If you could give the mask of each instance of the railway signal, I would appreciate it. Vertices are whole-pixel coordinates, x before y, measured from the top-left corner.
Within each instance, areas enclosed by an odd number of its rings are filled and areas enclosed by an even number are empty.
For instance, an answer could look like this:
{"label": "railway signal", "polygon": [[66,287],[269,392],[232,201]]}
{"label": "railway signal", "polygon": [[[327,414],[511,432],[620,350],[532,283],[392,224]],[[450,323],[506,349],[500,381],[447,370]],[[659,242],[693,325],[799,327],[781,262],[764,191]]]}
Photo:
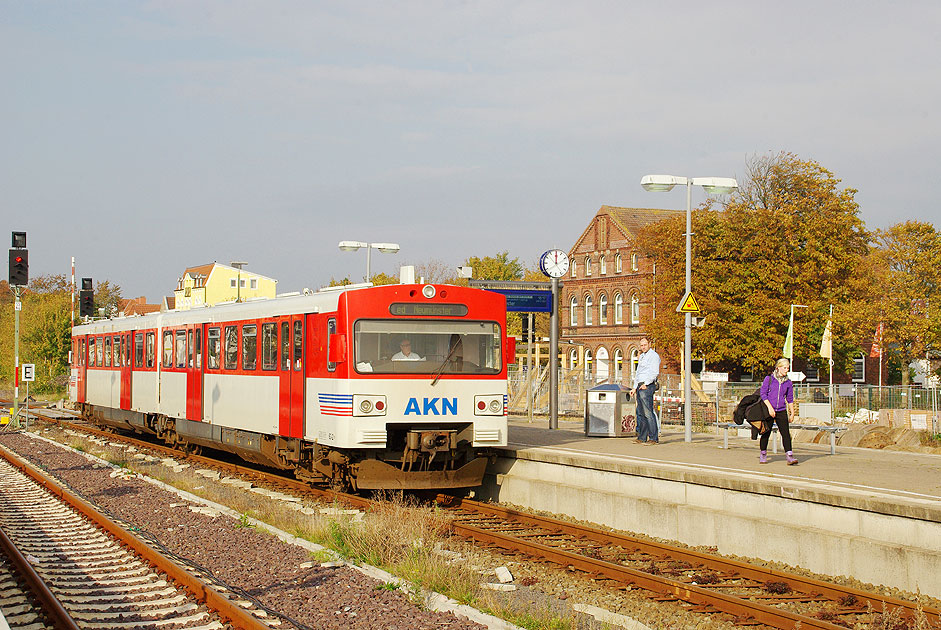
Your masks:
{"label": "railway signal", "polygon": [[81,317],[94,317],[94,303],[93,278],[82,278],[82,288],[79,295],[80,307],[79,313]]}
{"label": "railway signal", "polygon": [[26,248],[26,232],[12,232],[12,247],[9,251],[9,285],[16,287],[24,286],[28,285],[28,251]]}

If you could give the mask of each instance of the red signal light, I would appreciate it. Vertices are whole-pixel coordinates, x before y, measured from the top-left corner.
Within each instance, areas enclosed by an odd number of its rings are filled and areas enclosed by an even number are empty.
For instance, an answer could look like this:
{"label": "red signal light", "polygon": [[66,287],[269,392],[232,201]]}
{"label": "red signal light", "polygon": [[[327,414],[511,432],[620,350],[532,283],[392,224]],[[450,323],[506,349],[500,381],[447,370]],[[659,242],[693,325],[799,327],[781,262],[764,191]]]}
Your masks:
{"label": "red signal light", "polygon": [[16,256],[14,260],[15,260],[16,263],[22,263],[23,261],[23,257],[21,256]]}

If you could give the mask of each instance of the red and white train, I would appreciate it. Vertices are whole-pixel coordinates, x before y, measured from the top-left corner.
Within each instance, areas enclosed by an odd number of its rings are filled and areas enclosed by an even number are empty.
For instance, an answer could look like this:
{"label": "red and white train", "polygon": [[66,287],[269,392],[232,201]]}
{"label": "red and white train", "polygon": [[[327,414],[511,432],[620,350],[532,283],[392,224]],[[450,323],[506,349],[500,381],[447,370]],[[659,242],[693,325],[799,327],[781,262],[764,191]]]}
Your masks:
{"label": "red and white train", "polygon": [[[328,288],[316,293],[86,323],[73,329],[70,395],[86,418],[107,426],[153,434],[173,445],[192,451],[204,446],[235,452],[246,460],[294,470],[297,477],[316,483],[341,483],[355,489],[473,487],[481,484],[491,448],[507,445],[507,363],[513,362],[514,342],[506,337],[506,299],[500,294],[453,285],[399,285]],[[406,344],[412,345],[408,358],[402,354]]]}

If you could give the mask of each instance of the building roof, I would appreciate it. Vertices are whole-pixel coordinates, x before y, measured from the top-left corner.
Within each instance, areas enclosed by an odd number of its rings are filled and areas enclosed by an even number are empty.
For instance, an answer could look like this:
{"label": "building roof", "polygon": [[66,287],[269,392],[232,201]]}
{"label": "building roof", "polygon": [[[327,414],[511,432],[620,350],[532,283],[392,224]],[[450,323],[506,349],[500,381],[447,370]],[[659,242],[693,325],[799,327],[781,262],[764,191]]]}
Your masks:
{"label": "building roof", "polygon": [[[639,229],[656,222],[669,218],[682,215],[685,211],[670,209],[636,208],[628,208],[603,205],[596,213],[569,251],[571,255],[606,249],[620,247],[626,245],[625,239],[632,241],[636,236]],[[600,236],[596,228],[599,223],[599,217],[606,217],[610,219],[608,222],[620,235],[608,234],[603,240],[607,240],[607,245],[599,246]]]}
{"label": "building roof", "polygon": [[639,208],[630,208],[618,207],[603,205],[595,215],[604,213],[610,215],[625,231],[635,234],[637,230],[650,224],[685,213],[683,210],[669,209]]}
{"label": "building roof", "polygon": [[121,300],[118,305],[118,311],[125,316],[142,315],[161,311],[161,305],[157,304],[148,304],[145,297],[141,297]]}
{"label": "building roof", "polygon": [[[216,262],[186,268],[183,275],[180,280],[188,274],[197,281],[196,287],[205,286],[206,281],[214,269],[217,267],[228,269],[238,272],[239,270],[234,267]],[[277,282],[277,280],[243,268],[240,272],[247,277],[252,277],[261,278]]]}

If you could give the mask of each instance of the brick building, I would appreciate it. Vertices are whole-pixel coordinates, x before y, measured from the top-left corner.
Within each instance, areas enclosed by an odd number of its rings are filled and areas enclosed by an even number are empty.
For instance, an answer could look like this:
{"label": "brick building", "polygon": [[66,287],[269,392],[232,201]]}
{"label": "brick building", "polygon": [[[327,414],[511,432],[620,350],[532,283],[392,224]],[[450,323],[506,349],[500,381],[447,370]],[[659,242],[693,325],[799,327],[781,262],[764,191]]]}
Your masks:
{"label": "brick building", "polygon": [[629,383],[639,353],[638,342],[645,333],[644,323],[654,318],[656,305],[647,290],[656,271],[655,263],[636,247],[636,233],[639,228],[683,212],[675,210],[631,208],[602,206],[569,251],[570,269],[563,281],[561,300],[560,319],[563,365],[567,367],[581,366],[589,380],[597,382],[608,381]]}

